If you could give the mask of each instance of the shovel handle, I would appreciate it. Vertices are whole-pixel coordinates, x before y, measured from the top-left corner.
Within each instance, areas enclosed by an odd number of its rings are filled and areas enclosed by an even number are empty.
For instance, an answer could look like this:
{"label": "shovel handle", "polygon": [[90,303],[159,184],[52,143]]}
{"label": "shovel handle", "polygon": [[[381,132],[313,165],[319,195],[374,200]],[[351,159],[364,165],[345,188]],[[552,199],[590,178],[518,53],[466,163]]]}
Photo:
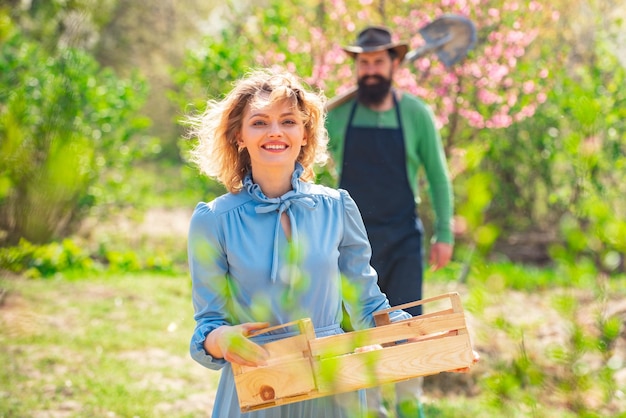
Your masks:
{"label": "shovel handle", "polygon": [[326,102],[326,111],[329,111],[345,103],[355,97],[358,89],[355,85],[345,92],[341,94],[335,96],[331,99]]}

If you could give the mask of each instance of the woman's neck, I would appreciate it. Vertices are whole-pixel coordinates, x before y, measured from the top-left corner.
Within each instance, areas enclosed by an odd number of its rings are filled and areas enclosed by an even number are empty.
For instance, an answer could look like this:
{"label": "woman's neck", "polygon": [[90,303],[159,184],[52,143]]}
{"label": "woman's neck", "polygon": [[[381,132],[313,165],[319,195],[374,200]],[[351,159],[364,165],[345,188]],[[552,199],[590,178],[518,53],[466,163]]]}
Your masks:
{"label": "woman's neck", "polygon": [[252,173],[254,183],[258,184],[265,196],[272,198],[280,197],[292,189],[291,179],[293,173],[293,169],[288,171],[284,169],[268,170],[266,169],[254,171],[253,168]]}

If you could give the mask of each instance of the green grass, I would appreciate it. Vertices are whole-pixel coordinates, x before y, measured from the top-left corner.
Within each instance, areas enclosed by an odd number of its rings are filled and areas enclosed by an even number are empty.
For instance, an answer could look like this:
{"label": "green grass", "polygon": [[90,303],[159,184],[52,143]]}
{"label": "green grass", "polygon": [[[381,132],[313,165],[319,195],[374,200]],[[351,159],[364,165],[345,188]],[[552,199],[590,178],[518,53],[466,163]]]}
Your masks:
{"label": "green grass", "polygon": [[[219,375],[196,364],[188,355],[188,343],[194,326],[188,275],[138,274],[114,275],[110,273],[81,279],[69,275],[48,279],[0,276],[0,417],[208,417],[210,413]],[[469,374],[444,373],[425,378],[425,410],[427,418],[572,417],[626,417],[624,372],[626,365],[623,302],[626,298],[626,278],[597,276],[592,286],[587,280],[570,287],[547,284],[546,277],[555,277],[556,271],[495,264],[480,265],[477,261],[466,284],[456,281],[459,265],[453,263],[446,269],[429,275],[425,287],[425,297],[457,290],[462,296],[473,346],[481,355],[481,360]]]}
{"label": "green grass", "polygon": [[0,309],[0,365],[0,417],[31,417],[45,412],[51,416],[94,417],[189,417],[208,416],[218,375],[195,364],[188,354],[188,343],[193,327],[189,280],[185,277],[135,276],[93,278],[78,281],[50,280],[2,279],[0,288],[4,289],[4,301]]}

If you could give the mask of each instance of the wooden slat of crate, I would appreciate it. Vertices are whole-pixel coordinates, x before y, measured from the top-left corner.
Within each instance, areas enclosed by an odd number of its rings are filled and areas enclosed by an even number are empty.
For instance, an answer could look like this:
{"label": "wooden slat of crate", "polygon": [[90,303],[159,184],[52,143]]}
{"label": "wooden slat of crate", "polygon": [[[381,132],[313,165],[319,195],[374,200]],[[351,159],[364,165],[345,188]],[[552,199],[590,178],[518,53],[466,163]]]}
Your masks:
{"label": "wooden slat of crate", "polygon": [[[317,390],[310,358],[302,358],[298,359],[291,359],[267,366],[257,367],[242,374],[234,375],[241,411],[257,409],[265,403],[271,404],[284,403],[289,399],[297,395],[304,395]],[[277,401],[283,399],[282,403]]]}
{"label": "wooden slat of crate", "polygon": [[403,344],[374,351],[321,359],[316,365],[318,389],[320,393],[337,393],[365,388],[409,379],[467,367],[472,364],[473,356],[471,345],[467,334],[460,334]]}
{"label": "wooden slat of crate", "polygon": [[285,399],[292,399],[297,396],[301,395],[305,396],[316,389],[309,347],[309,340],[314,339],[315,335],[311,319],[306,318],[301,320],[270,328],[275,329],[298,326],[300,334],[287,338],[267,343],[263,346],[270,356],[265,366],[252,367],[233,364],[232,367],[241,410],[244,411],[263,408],[270,404],[274,405],[286,402]]}
{"label": "wooden slat of crate", "polygon": [[466,332],[466,326],[465,319],[462,313],[452,313],[445,315],[433,316],[429,318],[418,317],[380,327],[314,339],[309,341],[311,349],[311,354],[315,357],[325,358],[352,353],[358,347],[376,344],[384,344],[412,338],[454,330],[461,332]]}
{"label": "wooden slat of crate", "polygon": [[[267,343],[262,346],[269,354],[268,366],[290,360],[309,356],[309,341],[307,335],[297,335],[295,336]],[[234,366],[233,370],[235,374],[244,373],[256,369],[256,367],[242,366]]]}

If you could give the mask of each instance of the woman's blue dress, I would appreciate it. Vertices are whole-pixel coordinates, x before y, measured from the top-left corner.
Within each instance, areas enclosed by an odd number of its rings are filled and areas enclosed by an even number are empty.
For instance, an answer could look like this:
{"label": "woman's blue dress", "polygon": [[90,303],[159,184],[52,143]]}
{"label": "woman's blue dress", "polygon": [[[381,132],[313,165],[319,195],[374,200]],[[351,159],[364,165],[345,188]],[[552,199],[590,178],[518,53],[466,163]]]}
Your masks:
{"label": "woman's blue dress", "polygon": [[[295,403],[241,414],[230,364],[222,359],[216,359],[206,353],[202,346],[207,334],[219,326],[251,322],[268,322],[273,326],[311,317],[318,337],[342,333],[342,302],[350,315],[352,324],[357,330],[375,326],[371,313],[389,307],[388,298],[378,290],[376,271],[369,265],[371,250],[359,210],[347,192],[301,181],[302,168],[297,164],[292,179],[293,190],[278,198],[266,198],[248,174],[242,192],[225,194],[208,203],[198,203],[191,220],[188,244],[189,265],[192,280],[196,327],[190,343],[190,356],[205,367],[222,372],[213,410],[213,418],[284,418],[357,417],[363,415],[364,393],[356,392]],[[287,240],[280,223],[281,212],[286,212],[291,222],[291,240]],[[411,317],[406,312],[398,311],[392,315],[392,320]],[[264,339],[281,339],[289,335],[278,331]]]}

